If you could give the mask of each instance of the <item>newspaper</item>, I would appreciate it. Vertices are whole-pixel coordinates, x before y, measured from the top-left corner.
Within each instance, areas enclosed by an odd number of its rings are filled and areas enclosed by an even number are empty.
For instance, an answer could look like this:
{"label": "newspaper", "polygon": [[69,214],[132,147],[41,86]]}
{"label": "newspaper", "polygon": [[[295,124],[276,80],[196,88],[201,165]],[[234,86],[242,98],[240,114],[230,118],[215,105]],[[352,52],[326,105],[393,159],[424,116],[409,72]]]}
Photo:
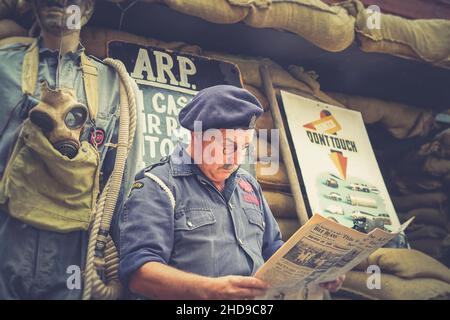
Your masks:
{"label": "newspaper", "polygon": [[259,299],[306,299],[313,289],[317,291],[319,283],[333,281],[339,276],[348,272],[364,260],[374,251],[383,246],[407,228],[414,218],[409,220],[392,232],[376,229],[367,234],[351,229],[316,213],[307,223],[303,226],[256,272],[255,277],[262,279],[272,286],[265,295]]}

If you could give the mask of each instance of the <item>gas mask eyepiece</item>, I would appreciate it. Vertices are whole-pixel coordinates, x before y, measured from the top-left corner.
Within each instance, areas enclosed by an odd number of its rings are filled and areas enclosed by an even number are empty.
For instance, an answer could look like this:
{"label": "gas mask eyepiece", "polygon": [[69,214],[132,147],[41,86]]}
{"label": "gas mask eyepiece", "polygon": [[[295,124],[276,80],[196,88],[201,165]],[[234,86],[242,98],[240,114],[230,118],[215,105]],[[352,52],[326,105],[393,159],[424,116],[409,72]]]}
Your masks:
{"label": "gas mask eyepiece", "polygon": [[88,116],[88,110],[86,106],[82,104],[77,104],[72,106],[70,110],[67,113],[64,119],[64,123],[68,128],[73,130],[83,128],[87,120]]}

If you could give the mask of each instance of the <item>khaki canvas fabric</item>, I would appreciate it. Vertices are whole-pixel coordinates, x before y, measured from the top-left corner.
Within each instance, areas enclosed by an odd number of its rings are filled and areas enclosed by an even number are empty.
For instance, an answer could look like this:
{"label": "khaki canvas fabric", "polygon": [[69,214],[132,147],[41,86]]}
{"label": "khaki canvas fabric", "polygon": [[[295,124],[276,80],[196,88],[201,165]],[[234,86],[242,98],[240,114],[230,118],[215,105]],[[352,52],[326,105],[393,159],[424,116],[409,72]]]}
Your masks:
{"label": "khaki canvas fabric", "polygon": [[55,150],[41,130],[28,120],[26,120],[0,183],[0,203],[7,205],[8,211],[13,217],[38,228],[61,232],[69,232],[77,230],[87,230],[90,224],[93,211],[99,190],[99,156],[97,150],[86,141],[82,142],[79,153],[71,160]]}
{"label": "khaki canvas fabric", "polygon": [[346,49],[354,40],[354,30],[355,18],[348,14],[346,10],[337,6],[330,6],[319,0],[292,0],[288,1],[252,0],[163,0],[164,3],[173,9],[186,14],[196,16],[211,22],[226,24],[237,23],[242,21],[253,27],[262,28],[272,28],[292,32],[308,40],[323,49],[334,52]]}
{"label": "khaki canvas fabric", "polygon": [[399,103],[385,101],[373,98],[357,96],[353,96],[337,93],[328,93],[328,95],[337,100],[350,109],[360,111],[366,124],[381,123],[395,138],[403,139],[426,135],[434,126],[433,112],[420,109],[407,105]]}
{"label": "khaki canvas fabric", "polygon": [[256,97],[265,111],[269,110],[269,103],[266,96],[257,88],[253,86],[246,84],[245,83],[243,87],[246,89]]}
{"label": "khaki canvas fabric", "polygon": [[405,279],[389,274],[382,274],[381,279],[381,288],[370,290],[367,285],[368,275],[366,272],[355,271],[351,271],[346,274],[347,275],[341,290],[349,292],[365,298],[376,300],[420,300],[443,299],[450,299],[450,284],[440,280],[427,278]]}
{"label": "khaki canvas fabric", "polygon": [[448,221],[447,211],[446,213],[447,208],[442,208],[438,209],[434,208],[418,208],[412,210],[407,213],[398,212],[398,216],[402,221],[406,221],[412,217],[415,217],[414,224],[430,225],[442,227],[447,225]]}
{"label": "khaki canvas fabric", "polygon": [[409,240],[409,243],[412,249],[415,249],[424,253],[436,259],[441,260],[443,257],[443,239],[427,238],[423,238],[421,239]]}
{"label": "khaki canvas fabric", "polygon": [[257,161],[264,162],[273,161],[282,162],[280,151],[274,150],[276,152],[272,152],[272,144],[268,140],[258,136],[256,139],[255,145],[257,154]]}
{"label": "khaki canvas fabric", "polygon": [[385,248],[380,248],[373,253],[364,261],[354,269],[363,271],[367,270],[367,267],[371,265],[376,265],[380,267],[382,273],[388,273],[399,277],[411,279],[414,278],[430,278],[440,280],[450,284],[450,269],[438,261],[427,255],[416,250]]}
{"label": "khaki canvas fabric", "polygon": [[250,8],[243,6],[237,6],[232,4],[227,0],[217,0],[213,1],[209,0],[163,0],[163,2],[173,9],[188,15],[196,16],[214,23],[231,24],[242,21],[248,14]]}
{"label": "khaki canvas fabric", "polygon": [[442,208],[448,199],[448,197],[445,193],[441,192],[432,192],[430,193],[416,193],[408,195],[400,196],[391,196],[392,200],[396,209],[401,212],[408,211],[415,208]]}
{"label": "khaki canvas fabric", "polygon": [[271,130],[275,128],[274,121],[270,111],[266,111],[256,120],[255,127],[257,130],[262,129],[266,129]]}
{"label": "khaki canvas fabric", "polygon": [[445,225],[441,226],[430,225],[426,224],[415,223],[410,226],[406,232],[407,235],[409,240],[414,240],[427,238],[427,239],[431,238],[436,239],[442,239],[446,236],[447,232]]}
{"label": "khaki canvas fabric", "polygon": [[293,219],[297,218],[296,214],[295,205],[293,198],[291,194],[284,192],[267,190],[263,190],[263,194],[268,203],[270,208],[271,208],[272,212],[276,218],[289,218]]}
{"label": "khaki canvas fabric", "polygon": [[367,25],[368,14],[360,1],[354,0],[353,2],[356,18],[356,25],[355,30],[362,50],[368,52],[374,52],[385,53],[406,58],[410,58],[427,62],[440,67],[450,68],[450,21],[441,19],[423,19],[411,20],[388,14],[381,13],[381,23],[380,28],[375,28],[369,29]]}
{"label": "khaki canvas fabric", "polygon": [[278,225],[279,225],[283,240],[286,241],[300,228],[300,226],[297,219],[279,218],[277,218]]}
{"label": "khaki canvas fabric", "polygon": [[6,19],[4,20],[0,20],[0,39],[4,39],[9,37],[13,37],[19,36],[24,37],[27,35],[27,31],[22,27],[12,20],[8,20]]}
{"label": "khaki canvas fabric", "polygon": [[255,0],[228,0],[233,4],[243,6],[250,8],[249,15],[244,19],[245,23],[253,27],[262,28],[274,28],[292,32],[303,37],[323,49],[334,52],[341,51],[347,48],[354,41],[354,18],[348,14],[346,10],[338,6],[330,6],[319,0],[291,0],[287,1]]}
{"label": "khaki canvas fabric", "polygon": [[278,169],[275,174],[263,174],[268,170],[271,165],[270,163],[260,162],[256,162],[256,176],[258,181],[261,185],[264,190],[277,191],[275,190],[281,191],[290,192],[290,187],[287,175],[286,169],[283,163],[278,163]]}

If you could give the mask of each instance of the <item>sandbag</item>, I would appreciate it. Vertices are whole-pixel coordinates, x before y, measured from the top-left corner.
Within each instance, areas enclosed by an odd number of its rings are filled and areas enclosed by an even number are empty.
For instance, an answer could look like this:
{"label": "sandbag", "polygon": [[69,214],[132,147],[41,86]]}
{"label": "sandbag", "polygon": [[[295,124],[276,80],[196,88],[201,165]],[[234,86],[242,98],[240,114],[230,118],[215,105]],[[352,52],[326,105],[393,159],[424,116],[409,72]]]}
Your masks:
{"label": "sandbag", "polygon": [[399,219],[402,221],[408,221],[411,217],[415,217],[414,224],[421,224],[437,226],[441,227],[446,225],[448,222],[448,218],[447,213],[444,208],[440,209],[432,208],[420,208],[411,210],[407,213],[398,213]]}
{"label": "sandbag", "polygon": [[430,141],[422,145],[418,151],[417,150],[417,155],[422,157],[429,156],[434,156],[439,158],[450,159],[450,128],[444,130],[439,133]]}
{"label": "sandbag", "polygon": [[263,129],[271,130],[275,128],[274,121],[273,119],[270,111],[265,111],[256,121],[255,126],[256,130]]}
{"label": "sandbag", "polygon": [[410,195],[420,193],[430,193],[439,192],[443,185],[443,183],[440,178],[432,178],[421,173],[416,170],[412,170],[409,172],[399,172],[393,168],[389,168],[391,180],[395,186],[398,192],[403,195]]}
{"label": "sandbag", "polygon": [[278,162],[282,162],[281,153],[281,152],[278,145],[278,147],[270,142],[270,139],[263,139],[259,136],[258,136],[255,142],[256,152],[256,157],[257,161],[266,162],[271,161]]}
{"label": "sandbag", "polygon": [[362,50],[366,52],[374,52],[385,53],[406,58],[410,58],[427,62],[440,67],[450,68],[450,21],[441,19],[426,19],[410,20],[397,16],[381,13],[381,27],[369,29],[367,23],[369,17],[363,5],[360,1],[354,0],[357,12],[356,23],[356,33]]}
{"label": "sandbag", "polygon": [[270,207],[273,214],[276,218],[286,218],[295,219],[297,218],[295,205],[294,200],[291,194],[283,192],[264,190],[263,194]]}
{"label": "sandbag", "polygon": [[312,77],[311,73],[304,73],[302,77],[304,82],[300,81],[292,76],[289,72],[285,70],[279,65],[268,59],[259,59],[234,55],[204,51],[198,46],[186,44],[182,42],[166,42],[134,35],[125,32],[93,27],[84,27],[81,32],[81,41],[86,48],[88,53],[101,58],[107,57],[107,46],[109,42],[114,40],[140,44],[146,46],[152,46],[194,54],[231,62],[237,65],[241,72],[242,76],[243,82],[260,100],[265,108],[269,110],[267,100],[263,93],[255,91],[263,86],[259,70],[260,65],[265,64],[269,66],[271,76],[274,86],[284,88],[295,89],[297,94],[301,94],[324,102],[339,105],[339,102],[333,99],[323,92],[317,89],[317,85],[313,86],[314,90],[310,87],[313,80],[305,80],[308,76]]}
{"label": "sandbag", "polygon": [[188,45],[182,42],[165,42],[136,35],[125,32],[95,27],[84,27],[81,31],[81,42],[85,47],[88,53],[100,58],[105,58],[107,55],[107,47],[109,42],[114,40],[140,44],[146,46],[154,46],[166,49],[173,50],[196,54],[201,54],[201,48],[197,46]]}
{"label": "sandbag", "polygon": [[207,0],[163,0],[168,6],[175,10],[183,13],[201,18],[214,23],[229,24],[233,24],[242,21],[247,15],[249,11],[249,7],[231,5],[229,0],[213,0],[215,1]]}
{"label": "sandbag", "polygon": [[440,177],[444,177],[450,174],[450,159],[444,159],[431,156],[430,156],[428,157],[427,157],[423,165],[423,172],[424,172],[431,175],[431,176]]}
{"label": "sandbag", "polygon": [[391,198],[397,211],[408,211],[415,208],[441,208],[447,201],[448,197],[445,193],[441,192],[434,192],[432,193],[419,193],[402,196],[391,196]]}
{"label": "sandbag", "polygon": [[255,96],[261,104],[264,110],[265,111],[269,110],[269,103],[266,96],[257,88],[255,87],[244,83],[243,87]]}
{"label": "sandbag", "polygon": [[275,191],[279,191],[290,192],[290,186],[287,174],[286,169],[283,163],[278,163],[278,169],[275,173],[270,175],[266,174],[270,167],[275,165],[272,163],[256,162],[256,175],[258,182],[262,185],[263,190],[268,191],[268,190]]}
{"label": "sandbag", "polygon": [[2,39],[10,37],[15,37],[19,36],[23,37],[27,36],[27,32],[24,28],[19,25],[14,21],[5,19],[6,20],[0,20],[0,39]]}
{"label": "sandbag", "polygon": [[434,258],[439,260],[442,258],[443,254],[443,250],[442,245],[443,239],[428,238],[425,238],[421,239],[409,240],[409,243],[412,249],[415,249],[424,253]]}
{"label": "sandbag", "polygon": [[298,220],[296,219],[276,218],[277,222],[280,228],[280,229],[282,236],[282,240],[287,241],[300,227]]}
{"label": "sandbag", "polygon": [[413,223],[406,231],[409,240],[414,240],[427,238],[428,240],[429,238],[436,239],[442,239],[446,236],[447,232],[445,228],[445,225],[443,226],[428,225],[426,224]]}
{"label": "sandbag", "polygon": [[366,271],[370,265],[376,265],[380,267],[382,274],[388,273],[399,277],[411,279],[418,278],[430,278],[440,280],[450,284],[450,269],[438,261],[423,253],[415,250],[392,248],[380,248],[373,253],[356,267],[355,270]]}
{"label": "sandbag", "polygon": [[[341,105],[340,103],[326,94],[321,90],[314,92],[308,83],[306,83],[297,79],[279,65],[267,58],[257,59],[249,57],[213,52],[204,51],[203,55],[214,58],[235,63],[241,71],[243,80],[244,83],[258,88],[262,88],[262,81],[259,69],[261,65],[267,65],[269,69],[274,88],[295,89],[297,93],[326,103]],[[311,74],[305,73],[304,76],[311,76]]]}
{"label": "sandbag", "polygon": [[389,274],[381,274],[381,289],[369,289],[367,285],[368,275],[366,272],[355,271],[351,271],[346,274],[347,275],[341,290],[349,292],[369,299],[380,300],[419,300],[442,299],[450,299],[450,284],[440,280],[426,278],[406,279]]}
{"label": "sandbag", "polygon": [[399,103],[384,101],[377,99],[358,96],[353,96],[337,93],[328,93],[328,95],[337,100],[350,109],[360,111],[366,124],[381,123],[395,138],[403,139],[427,135],[435,125],[433,114],[431,111],[424,110],[403,104]]}
{"label": "sandbag", "polygon": [[344,50],[351,45],[354,39],[354,27],[355,19],[348,14],[346,10],[338,6],[330,6],[319,0],[279,0],[275,1],[271,0],[229,0],[230,3],[250,8],[248,15],[244,21],[248,25],[259,28],[274,28],[289,31],[301,36],[321,48],[332,52],[336,52]]}

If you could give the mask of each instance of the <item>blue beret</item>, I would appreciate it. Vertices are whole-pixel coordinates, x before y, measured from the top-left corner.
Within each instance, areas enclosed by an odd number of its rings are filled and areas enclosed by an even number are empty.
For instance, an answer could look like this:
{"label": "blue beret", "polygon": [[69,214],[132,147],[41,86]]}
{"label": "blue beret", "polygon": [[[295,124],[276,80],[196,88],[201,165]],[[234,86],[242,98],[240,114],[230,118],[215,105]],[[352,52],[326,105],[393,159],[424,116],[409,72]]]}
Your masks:
{"label": "blue beret", "polygon": [[194,132],[194,121],[202,121],[202,131],[210,129],[249,129],[254,128],[254,120],[263,113],[263,109],[256,97],[244,89],[229,85],[218,85],[201,90],[179,113],[179,120],[182,127]]}

